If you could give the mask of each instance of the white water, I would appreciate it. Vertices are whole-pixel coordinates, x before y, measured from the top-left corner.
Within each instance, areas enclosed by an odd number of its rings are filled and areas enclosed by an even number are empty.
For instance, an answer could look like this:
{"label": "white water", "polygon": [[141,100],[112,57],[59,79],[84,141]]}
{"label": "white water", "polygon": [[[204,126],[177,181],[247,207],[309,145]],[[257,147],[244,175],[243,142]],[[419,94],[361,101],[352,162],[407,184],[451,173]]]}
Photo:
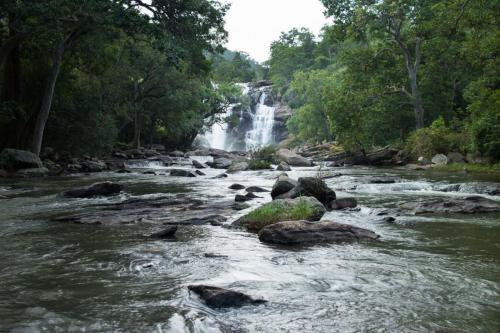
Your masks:
{"label": "white water", "polygon": [[272,134],[274,123],[274,118],[275,108],[265,105],[265,100],[267,95],[264,91],[260,98],[257,106],[255,115],[253,121],[252,130],[246,133],[246,137],[245,142],[247,150],[250,150],[267,145],[273,142],[273,138]]}

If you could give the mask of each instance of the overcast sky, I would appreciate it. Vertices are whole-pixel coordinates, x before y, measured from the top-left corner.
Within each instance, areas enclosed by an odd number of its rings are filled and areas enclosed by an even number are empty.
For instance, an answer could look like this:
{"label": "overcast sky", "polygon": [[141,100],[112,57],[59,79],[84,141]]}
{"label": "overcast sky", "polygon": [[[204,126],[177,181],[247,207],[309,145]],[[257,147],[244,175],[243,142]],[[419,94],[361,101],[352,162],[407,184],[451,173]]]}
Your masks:
{"label": "overcast sky", "polygon": [[324,8],[319,0],[225,0],[226,3],[232,3],[231,8],[226,17],[226,29],[229,33],[229,40],[226,46],[229,50],[242,51],[249,53],[251,57],[260,62],[267,60],[269,57],[269,48],[272,42],[278,39],[282,31],[288,31],[293,28],[307,27],[316,35],[320,32],[322,27],[327,21],[323,14]]}

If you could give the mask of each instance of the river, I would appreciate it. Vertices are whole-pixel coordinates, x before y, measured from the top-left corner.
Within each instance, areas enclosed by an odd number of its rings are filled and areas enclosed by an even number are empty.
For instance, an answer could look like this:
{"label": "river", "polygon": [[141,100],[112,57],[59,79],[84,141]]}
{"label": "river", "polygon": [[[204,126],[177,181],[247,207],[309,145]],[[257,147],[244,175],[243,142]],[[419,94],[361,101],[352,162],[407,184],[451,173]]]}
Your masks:
{"label": "river", "polygon": [[[466,195],[485,182],[499,182],[499,179],[461,174],[433,174],[393,169],[351,168],[335,168],[342,176],[325,180],[341,196],[355,196],[361,210],[328,212],[323,218],[371,229],[382,237],[378,241],[352,244],[327,244],[288,248],[262,244],[255,235],[245,231],[209,225],[180,227],[175,241],[150,240],[141,236],[145,230],[143,223],[120,225],[86,225],[50,221],[52,216],[90,210],[93,204],[108,204],[136,197],[153,197],[162,194],[179,194],[210,200],[232,200],[237,192],[227,188],[234,183],[272,188],[277,171],[255,171],[241,172],[222,179],[209,179],[222,171],[207,168],[205,177],[187,178],[142,174],[143,168],[131,174],[104,173],[37,179],[0,179],[0,216],[0,332],[498,332],[500,328],[500,214],[428,217],[409,215],[398,216],[397,223],[387,223],[377,213],[386,208],[424,197]],[[209,309],[186,286],[197,282],[238,290],[270,301],[264,305],[221,310]],[[126,186],[126,193],[116,197],[95,199],[62,199],[56,194],[68,188],[89,184],[103,180],[119,182]],[[229,215],[228,223],[271,198],[265,192],[261,198],[250,202],[252,208]],[[288,174],[293,178],[317,174],[317,168],[296,168]],[[371,184],[369,179],[374,176],[395,177],[396,184]],[[166,173],[168,168],[154,167],[157,173]],[[207,253],[226,257],[206,257]]]}

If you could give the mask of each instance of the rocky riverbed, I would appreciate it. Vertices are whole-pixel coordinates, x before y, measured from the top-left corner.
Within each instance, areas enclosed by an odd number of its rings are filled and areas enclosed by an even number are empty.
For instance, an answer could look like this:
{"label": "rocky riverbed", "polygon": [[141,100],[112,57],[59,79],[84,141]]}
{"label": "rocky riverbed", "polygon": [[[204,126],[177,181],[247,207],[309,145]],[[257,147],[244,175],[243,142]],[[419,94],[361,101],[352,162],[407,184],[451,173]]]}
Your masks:
{"label": "rocky riverbed", "polygon": [[[360,330],[427,331],[495,331],[498,327],[498,298],[500,294],[500,214],[499,179],[459,174],[445,175],[387,168],[352,167],[292,166],[287,173],[292,186],[282,193],[294,198],[296,192],[309,194],[307,179],[324,179],[314,205],[323,205],[319,222],[279,223],[257,233],[233,226],[234,222],[270,201],[280,171],[237,171],[227,174],[224,169],[210,168],[238,156],[182,156],[178,155],[174,164],[148,158],[124,162],[123,172],[76,173],[66,176],[42,178],[5,178],[0,180],[0,318],[0,331],[65,331],[182,332],[356,332]],[[106,181],[121,185],[102,196],[87,195],[89,185]],[[249,200],[234,202],[237,195]],[[205,175],[187,176],[199,170]]]}

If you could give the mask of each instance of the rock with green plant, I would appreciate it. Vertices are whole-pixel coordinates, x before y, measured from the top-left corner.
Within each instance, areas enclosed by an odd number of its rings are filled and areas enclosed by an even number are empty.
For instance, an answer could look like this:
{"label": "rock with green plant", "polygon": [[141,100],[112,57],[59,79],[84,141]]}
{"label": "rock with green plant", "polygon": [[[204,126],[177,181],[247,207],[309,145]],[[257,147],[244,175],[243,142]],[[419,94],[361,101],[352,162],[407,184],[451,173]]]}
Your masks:
{"label": "rock with green plant", "polygon": [[319,201],[326,206],[332,201],[336,199],[336,195],[334,191],[326,185],[326,183],[319,177],[303,177],[298,179],[298,181],[294,181],[287,176],[280,176],[273,187],[272,195],[273,199],[291,199],[303,196],[312,197],[316,198]]}
{"label": "rock with green plant", "polygon": [[323,204],[313,197],[299,197],[301,198],[289,199],[275,200],[260,207],[254,210],[248,214],[240,218],[233,223],[233,226],[245,227],[250,231],[258,231],[264,227],[271,224],[283,221],[298,220],[319,221],[326,211],[326,209]]}

